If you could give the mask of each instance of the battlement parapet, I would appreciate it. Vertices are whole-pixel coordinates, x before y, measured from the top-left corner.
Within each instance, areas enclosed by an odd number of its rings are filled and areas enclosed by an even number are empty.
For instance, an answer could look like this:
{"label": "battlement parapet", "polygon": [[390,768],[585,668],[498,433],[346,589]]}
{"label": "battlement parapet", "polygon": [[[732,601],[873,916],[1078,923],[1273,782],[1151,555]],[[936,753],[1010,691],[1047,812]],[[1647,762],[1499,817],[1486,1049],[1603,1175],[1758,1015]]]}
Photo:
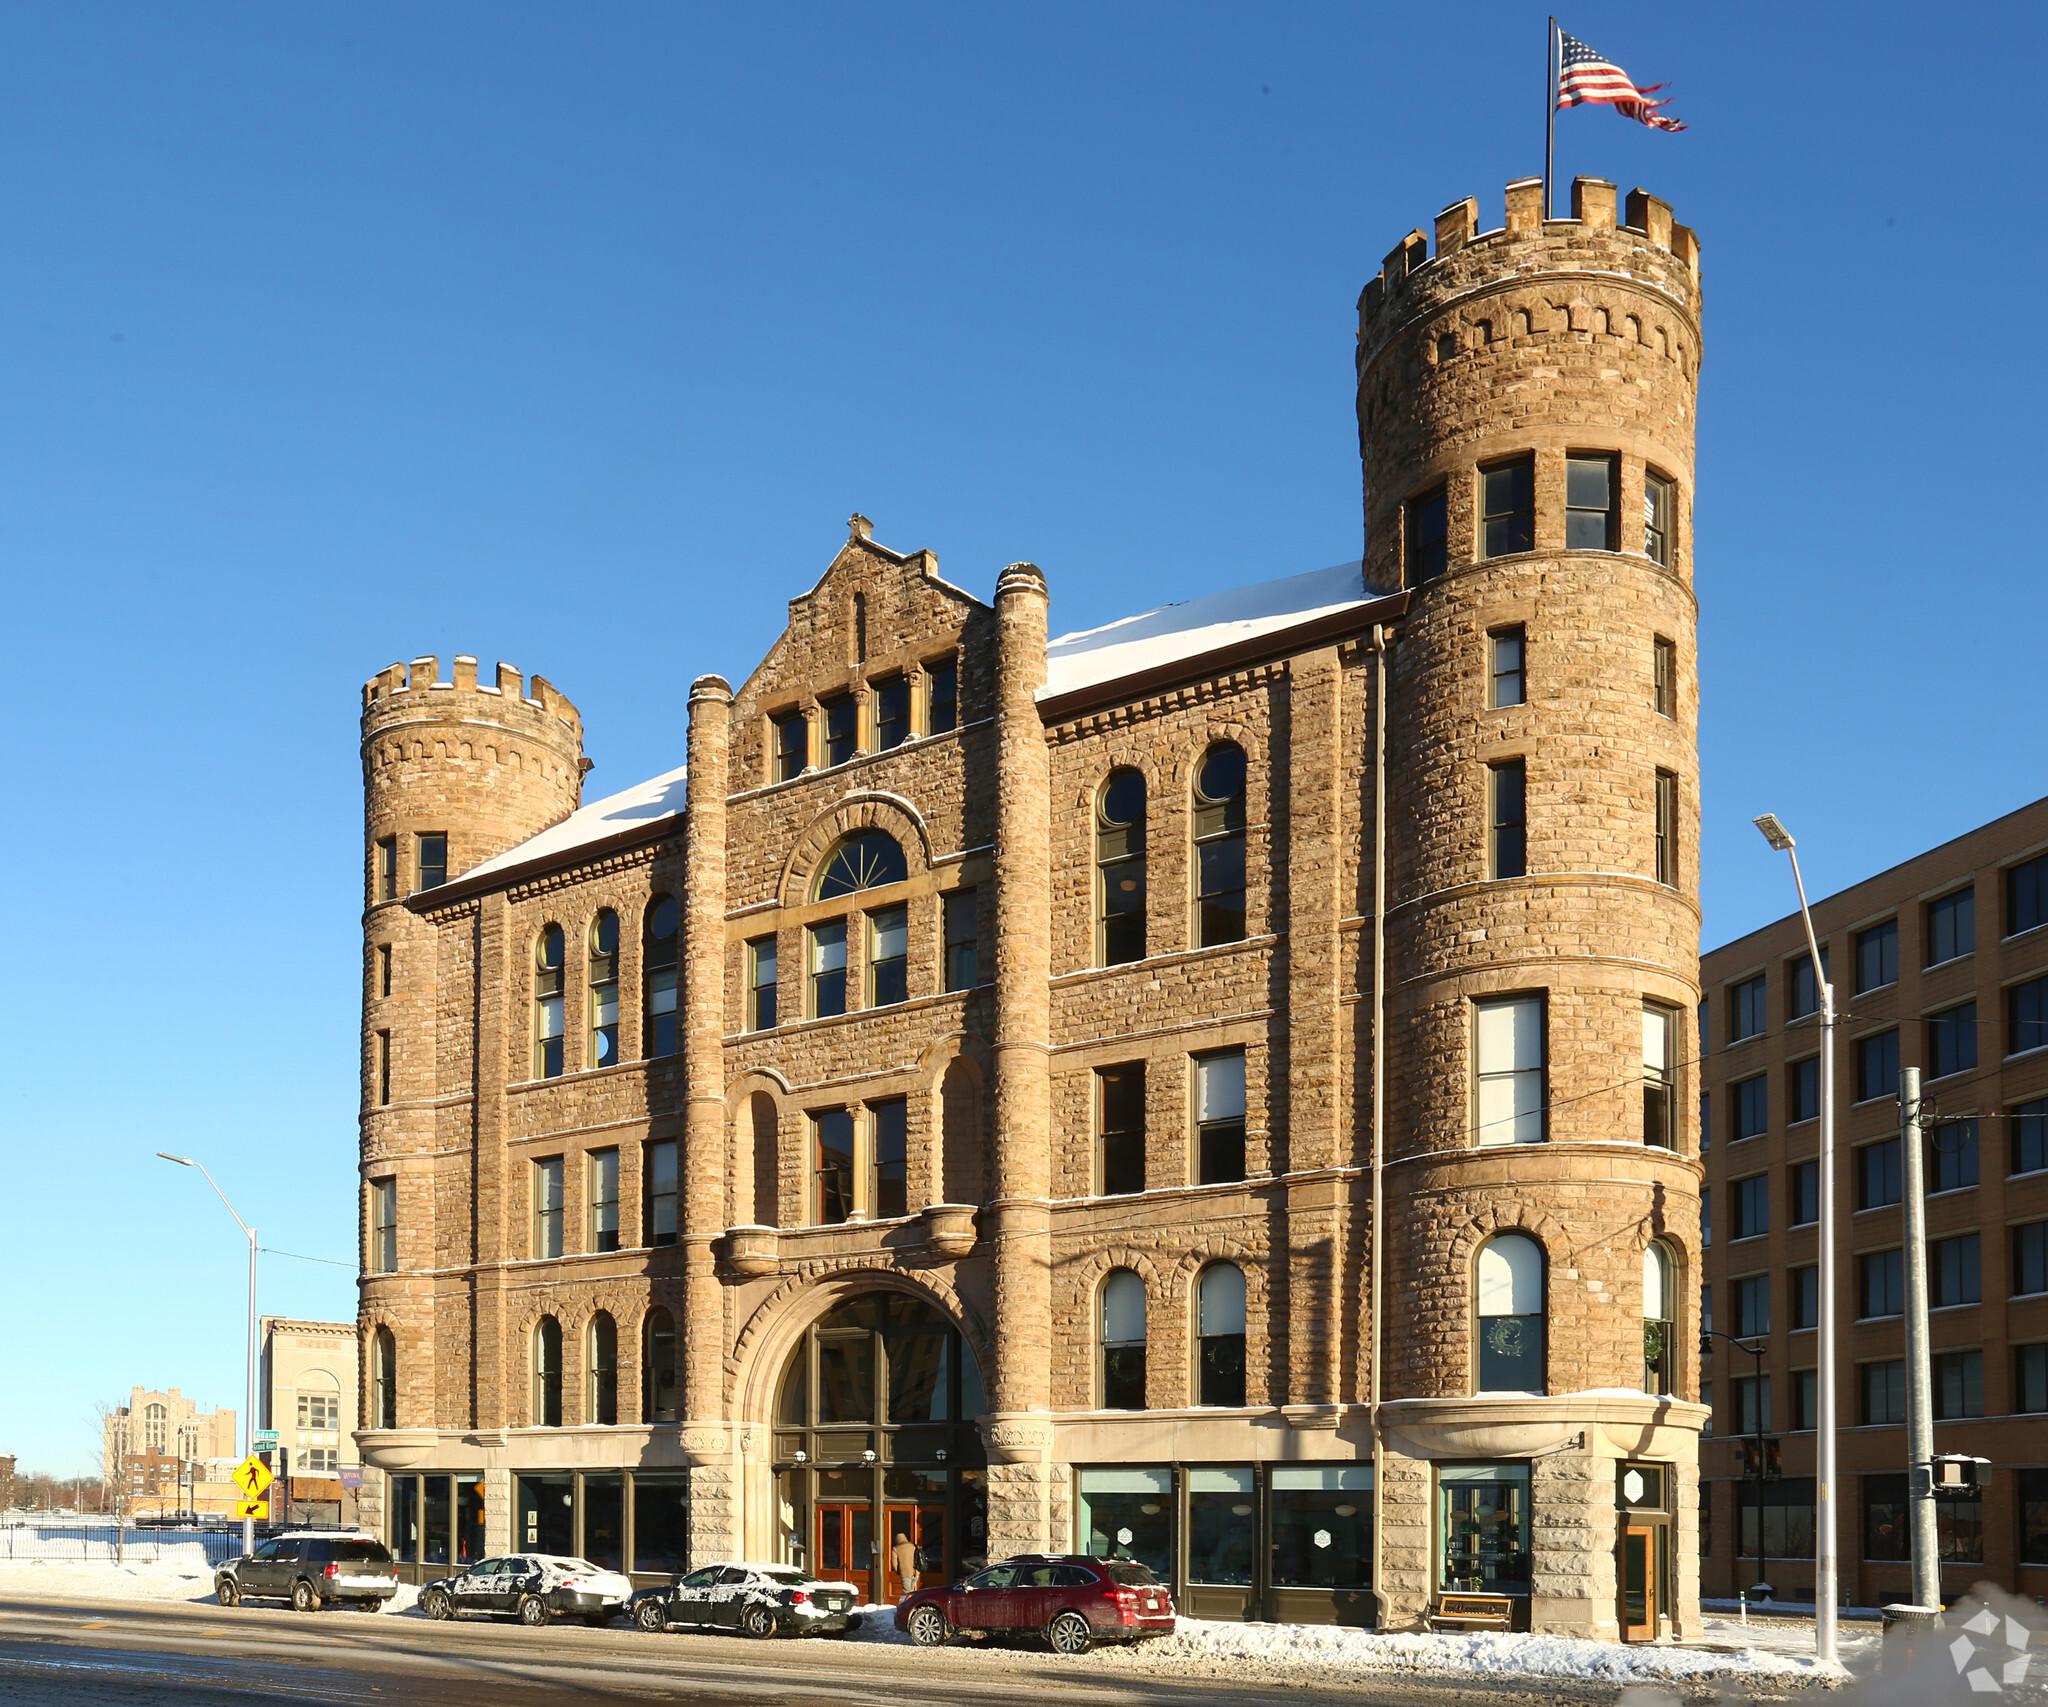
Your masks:
{"label": "battlement parapet", "polygon": [[491,698],[496,719],[526,717],[560,722],[579,743],[582,734],[579,710],[543,676],[532,676],[530,689],[521,671],[503,662],[497,663],[494,684],[480,682],[478,660],[472,655],[459,655],[452,661],[452,680],[439,680],[439,657],[424,654],[408,664],[395,662],[366,681],[362,692],[365,729],[392,719],[444,715],[448,705],[434,702],[430,696],[472,694]]}

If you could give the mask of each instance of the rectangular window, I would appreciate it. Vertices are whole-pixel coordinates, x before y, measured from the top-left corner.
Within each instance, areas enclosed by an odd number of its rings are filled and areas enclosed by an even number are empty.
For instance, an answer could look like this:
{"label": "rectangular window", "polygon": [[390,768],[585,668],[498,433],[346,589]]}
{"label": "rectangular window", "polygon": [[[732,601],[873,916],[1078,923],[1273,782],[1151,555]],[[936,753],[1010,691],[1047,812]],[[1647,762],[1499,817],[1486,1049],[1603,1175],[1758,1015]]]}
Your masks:
{"label": "rectangular window", "polygon": [[1654,561],[1667,568],[1672,564],[1672,543],[1675,533],[1675,488],[1672,482],[1653,472],[1646,471],[1644,493],[1644,551]]}
{"label": "rectangular window", "polygon": [[899,746],[910,737],[912,699],[910,682],[907,677],[898,676],[876,684],[874,688],[877,750],[887,751]]}
{"label": "rectangular window", "polygon": [[1984,1416],[1982,1351],[1974,1349],[1936,1354],[1932,1360],[1933,1407],[1935,1420],[1954,1420]]}
{"label": "rectangular window", "polygon": [[1904,1278],[1903,1251],[1895,1249],[1861,1254],[1857,1259],[1858,1279],[1858,1315],[1863,1318],[1877,1318],[1900,1315],[1904,1307]]}
{"label": "rectangular window", "polygon": [[946,964],[946,990],[951,991],[971,990],[978,984],[978,894],[974,888],[950,891],[943,898]]}
{"label": "rectangular window", "polygon": [[1796,1330],[1817,1329],[1819,1321],[1818,1265],[1803,1265],[1787,1271],[1787,1292],[1791,1329]]}
{"label": "rectangular window", "polygon": [[1526,786],[1524,761],[1518,759],[1489,765],[1490,876],[1498,880],[1526,875]]}
{"label": "rectangular window", "polygon": [[558,1258],[563,1255],[563,1204],[564,1162],[561,1156],[536,1160],[532,1163],[531,1184],[533,1227],[531,1256],[538,1258]]}
{"label": "rectangular window", "polygon": [[1481,471],[1484,557],[1491,558],[1533,550],[1533,460],[1524,458]]}
{"label": "rectangular window", "polygon": [[1930,1194],[1960,1189],[1979,1183],[1979,1140],[1977,1119],[1970,1118],[1939,1123],[1929,1135],[1925,1173]]}
{"label": "rectangular window", "polygon": [[776,937],[771,935],[751,940],[745,946],[747,974],[748,1029],[754,1031],[773,1029],[777,1023],[778,953]]}
{"label": "rectangular window", "polygon": [[1770,1334],[1769,1281],[1768,1274],[1738,1278],[1733,1285],[1735,1322],[1733,1331],[1736,1337],[1745,1339]]}
{"label": "rectangular window", "polygon": [[1797,1226],[1813,1224],[1819,1220],[1819,1163],[1815,1160],[1792,1164],[1788,1171],[1788,1195],[1791,1214],[1791,1225]]}
{"label": "rectangular window", "polygon": [[1481,1145],[1539,1142],[1546,1136],[1545,1012],[1542,996],[1526,995],[1475,1002],[1477,1137]]}
{"label": "rectangular window", "polygon": [[1910,1516],[1908,1480],[1903,1473],[1861,1476],[1863,1511],[1863,1558],[1870,1561],[1905,1562],[1911,1559]]}
{"label": "rectangular window", "polygon": [[1442,1542],[1440,1588],[1449,1591],[1528,1595],[1531,1575],[1531,1472],[1527,1462],[1485,1462],[1461,1464],[1440,1463],[1437,1468],[1439,1507],[1437,1530]]}
{"label": "rectangular window", "polygon": [[394,1175],[369,1181],[370,1215],[370,1266],[372,1273],[397,1273],[397,1180]]}
{"label": "rectangular window", "polygon": [[1678,779],[1674,772],[1658,769],[1655,779],[1655,878],[1659,883],[1675,886],[1678,880]]}
{"label": "rectangular window", "polygon": [[1677,664],[1675,643],[1668,639],[1656,636],[1653,641],[1653,705],[1658,714],[1675,718],[1677,695]]}
{"label": "rectangular window", "polygon": [[1697,1007],[1697,1023],[1700,1054],[1703,1058],[1710,1051],[1710,999],[1702,998]]}
{"label": "rectangular window", "polygon": [[1710,1094],[1702,1090],[1698,1100],[1698,1113],[1699,1149],[1703,1156],[1711,1150]]}
{"label": "rectangular window", "polygon": [[1768,1175],[1759,1174],[1732,1182],[1733,1200],[1733,1222],[1730,1236],[1736,1240],[1758,1236],[1768,1231]]}
{"label": "rectangular window", "polygon": [[[2015,1347],[2013,1412],[2023,1414],[2048,1412],[2048,1343]],[[2048,1562],[2048,1548],[2043,1548],[2037,1556]],[[2042,1539],[2048,1542],[2048,1529],[2043,1529]],[[2044,1519],[2048,1519],[2048,1511],[2043,1512]]]}
{"label": "rectangular window", "polygon": [[841,694],[820,699],[819,706],[823,718],[824,762],[828,767],[841,765],[851,760],[858,751],[859,725],[859,704],[852,694]]}
{"label": "rectangular window", "polygon": [[2015,1472],[2019,1513],[2019,1558],[2022,1563],[2048,1564],[2048,1469],[2021,1469]]}
{"label": "rectangular window", "polygon": [[1796,1431],[1812,1431],[1817,1428],[1818,1410],[1817,1370],[1805,1369],[1792,1371],[1792,1429]]}
{"label": "rectangular window", "polygon": [[[1819,983],[1815,978],[1811,954],[1797,956],[1788,965],[1789,1020],[1796,1020],[1818,1012],[1821,1006]],[[1825,946],[1822,950],[1822,974],[1827,977],[1829,969],[1829,954]]]}
{"label": "rectangular window", "polygon": [[1903,1193],[1900,1139],[1893,1138],[1859,1147],[1855,1153],[1857,1181],[1857,1206],[1859,1210],[1876,1208],[1901,1202]]}
{"label": "rectangular window", "polygon": [[1765,1073],[1735,1083],[1731,1088],[1731,1105],[1734,1122],[1732,1140],[1739,1141],[1763,1135],[1768,1129],[1768,1078]]}
{"label": "rectangular window", "polygon": [[1794,1124],[1819,1117],[1820,1108],[1820,1074],[1818,1057],[1810,1057],[1787,1065],[1788,1081],[1789,1123]]}
{"label": "rectangular window", "polygon": [[907,1167],[907,1100],[891,1099],[869,1105],[872,1135],[872,1182],[870,1219],[901,1218],[909,1213]]}
{"label": "rectangular window", "polygon": [[949,658],[926,666],[926,733],[934,735],[952,731],[958,724],[958,669],[956,660]]}
{"label": "rectangular window", "polygon": [[1567,457],[1567,511],[1566,550],[1613,551],[1619,549],[1618,482],[1616,460],[1612,456],[1576,455]]}
{"label": "rectangular window", "polygon": [[646,1245],[667,1246],[676,1244],[679,1230],[678,1199],[678,1144],[674,1139],[646,1143],[643,1151],[644,1173],[643,1198]]}
{"label": "rectangular window", "polygon": [[2009,1171],[2015,1175],[2048,1169],[2048,1099],[2038,1099],[2010,1108],[2007,1116],[2010,1129],[2010,1150]]}
{"label": "rectangular window", "polygon": [[1371,1530],[1373,1466],[1340,1464],[1336,1465],[1273,1465],[1268,1472],[1272,1584],[1276,1587],[1370,1590],[1372,1554]]}
{"label": "rectangular window", "polygon": [[1198,1185],[1245,1179],[1246,1080],[1244,1051],[1234,1051],[1195,1058]]}
{"label": "rectangular window", "polygon": [[376,869],[377,873],[376,889],[378,901],[391,901],[399,898],[399,882],[397,838],[393,836],[380,839],[377,843]]}
{"label": "rectangular window", "polygon": [[1926,911],[1926,965],[1936,965],[1974,952],[1974,888],[1966,888],[1928,904]]}
{"label": "rectangular window", "polygon": [[1860,994],[1895,983],[1898,975],[1898,941],[1897,922],[1895,918],[1857,933],[1854,940],[1856,957],[1856,993]]}
{"label": "rectangular window", "polygon": [[1503,708],[1523,705],[1526,701],[1525,630],[1520,626],[1495,631],[1489,635],[1490,701],[1491,708]]}
{"label": "rectangular window", "polygon": [[1700,1192],[1700,1225],[1701,1243],[1703,1247],[1711,1247],[1713,1240],[1711,1205],[1711,1188],[1703,1186]]}
{"label": "rectangular window", "polygon": [[376,1056],[377,1098],[379,1106],[388,1106],[391,1101],[392,1063],[392,1033],[388,1030],[379,1030],[376,1034]]}
{"label": "rectangular window", "polygon": [[1906,1371],[1903,1359],[1866,1362],[1859,1366],[1860,1400],[1860,1422],[1865,1425],[1897,1424],[1905,1420],[1906,1398]]}
{"label": "rectangular window", "polygon": [[1856,1046],[1857,1062],[1857,1101],[1897,1095],[1899,1069],[1899,1038],[1896,1029],[1859,1040]]}
{"label": "rectangular window", "polygon": [[810,1017],[826,1017],[846,1013],[846,920],[840,919],[814,925],[809,928]]}
{"label": "rectangular window", "polygon": [[1097,1122],[1098,1190],[1103,1195],[1133,1194],[1145,1190],[1144,1142],[1145,1072],[1141,1062],[1098,1070],[1095,1076]]}
{"label": "rectangular window", "polygon": [[1734,1405],[1731,1432],[1740,1435],[1752,1435],[1769,1432],[1771,1427],[1770,1379],[1768,1375],[1736,1376],[1732,1382]]}
{"label": "rectangular window", "polygon": [[2048,976],[2011,987],[2007,991],[2007,1053],[2013,1055],[2048,1045]]}
{"label": "rectangular window", "polygon": [[447,880],[447,836],[443,833],[422,833],[417,838],[417,889],[422,892],[442,886]]}
{"label": "rectangular window", "polygon": [[1643,1012],[1644,1057],[1643,1074],[1643,1135],[1645,1144],[1670,1149],[1677,1148],[1675,1064],[1676,1011],[1654,1004],[1645,1004]]}
{"label": "rectangular window", "polygon": [[846,1109],[835,1109],[812,1115],[812,1197],[815,1224],[840,1224],[851,1219],[854,1209],[855,1163],[855,1134],[853,1113]]}
{"label": "rectangular window", "polygon": [[1928,1075],[1931,1080],[1975,1068],[1977,1064],[1977,1010],[1974,1002],[1968,1002],[1929,1017],[1926,1023],[1927,1033]]}
{"label": "rectangular window", "polygon": [[908,906],[900,904],[868,913],[868,963],[869,1007],[880,1007],[902,1003],[907,997],[907,954]]}
{"label": "rectangular window", "polygon": [[782,714],[773,719],[775,738],[774,780],[779,782],[793,779],[801,775],[809,764],[809,721],[801,710]]}
{"label": "rectangular window", "polygon": [[1429,492],[1408,501],[1405,507],[1405,529],[1407,586],[1418,587],[1442,575],[1447,567],[1447,488],[1440,485]]}
{"label": "rectangular window", "polygon": [[620,1249],[619,1222],[619,1152],[614,1147],[588,1153],[588,1221],[586,1249],[595,1252],[610,1252]]}
{"label": "rectangular window", "polygon": [[2048,1292],[2048,1222],[2035,1222],[2015,1227],[2012,1231],[2012,1294],[2018,1296]]}
{"label": "rectangular window", "polygon": [[2043,854],[2008,869],[2005,874],[2006,917],[2005,934],[2011,936],[2033,929],[2048,921],[2048,854]]}
{"label": "rectangular window", "polygon": [[393,953],[391,944],[384,944],[377,947],[378,981],[380,996],[388,998],[392,993]]}
{"label": "rectangular window", "polygon": [[1931,1241],[1928,1248],[1928,1275],[1931,1306],[1936,1308],[1981,1302],[1981,1237],[1973,1232]]}
{"label": "rectangular window", "polygon": [[1762,974],[1730,987],[1731,1043],[1760,1035],[1767,1027],[1766,982]]}

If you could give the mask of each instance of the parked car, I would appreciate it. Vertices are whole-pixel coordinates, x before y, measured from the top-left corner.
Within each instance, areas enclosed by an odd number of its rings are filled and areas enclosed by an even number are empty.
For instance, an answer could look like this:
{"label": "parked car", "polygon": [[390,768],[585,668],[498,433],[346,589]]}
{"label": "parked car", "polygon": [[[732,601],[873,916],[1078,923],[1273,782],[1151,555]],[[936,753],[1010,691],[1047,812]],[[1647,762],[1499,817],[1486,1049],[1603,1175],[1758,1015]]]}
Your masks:
{"label": "parked car", "polygon": [[333,1601],[367,1612],[379,1612],[398,1589],[397,1573],[390,1554],[382,1543],[366,1535],[323,1533],[287,1533],[260,1544],[254,1552],[222,1563],[215,1572],[215,1596],[222,1606],[232,1606],[251,1598],[287,1598],[296,1610],[312,1612]]}
{"label": "parked car", "polygon": [[465,1613],[515,1617],[528,1626],[541,1626],[558,1617],[576,1617],[600,1627],[625,1610],[633,1594],[630,1579],[618,1572],[603,1571],[583,1559],[527,1553],[483,1559],[459,1572],[423,1584],[418,1603],[429,1618],[446,1619]]}
{"label": "parked car", "polygon": [[642,1630],[659,1631],[678,1625],[736,1629],[759,1639],[782,1635],[848,1635],[861,1626],[862,1616],[854,1609],[857,1597],[851,1584],[816,1580],[800,1568],[767,1562],[718,1562],[676,1577],[670,1585],[641,1591],[633,1597],[629,1613]]}
{"label": "parked car", "polygon": [[903,1598],[895,1608],[895,1625],[920,1646],[939,1646],[959,1631],[1001,1636],[1041,1632],[1054,1653],[1083,1654],[1097,1641],[1129,1641],[1172,1634],[1177,1624],[1170,1593],[1142,1563],[1082,1555],[1021,1555],[993,1565],[948,1588],[919,1589]]}

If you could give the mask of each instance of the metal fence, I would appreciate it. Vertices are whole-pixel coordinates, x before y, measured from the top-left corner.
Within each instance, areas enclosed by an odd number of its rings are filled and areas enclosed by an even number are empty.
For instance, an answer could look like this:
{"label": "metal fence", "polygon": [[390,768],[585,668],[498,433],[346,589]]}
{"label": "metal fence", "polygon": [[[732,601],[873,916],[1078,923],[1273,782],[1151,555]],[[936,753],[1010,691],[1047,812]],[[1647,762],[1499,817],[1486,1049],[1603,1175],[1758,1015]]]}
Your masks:
{"label": "metal fence", "polygon": [[19,1564],[105,1562],[180,1564],[190,1567],[211,1567],[241,1554],[241,1531],[117,1527],[114,1523],[66,1525],[0,1523],[0,1561]]}

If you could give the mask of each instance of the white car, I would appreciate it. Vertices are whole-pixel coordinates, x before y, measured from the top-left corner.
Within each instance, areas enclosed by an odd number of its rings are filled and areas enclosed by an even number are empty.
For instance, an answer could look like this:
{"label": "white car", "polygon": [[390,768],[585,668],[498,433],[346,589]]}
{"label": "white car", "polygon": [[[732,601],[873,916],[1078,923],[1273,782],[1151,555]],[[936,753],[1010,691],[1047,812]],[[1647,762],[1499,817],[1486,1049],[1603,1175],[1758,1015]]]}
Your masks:
{"label": "white car", "polygon": [[678,1625],[736,1629],[756,1638],[812,1634],[849,1635],[862,1625],[852,1584],[814,1579],[799,1567],[767,1562],[739,1561],[710,1564],[679,1576],[667,1587],[643,1590],[634,1596],[629,1613],[640,1628],[654,1633]]}
{"label": "white car", "polygon": [[429,1618],[447,1619],[463,1613],[510,1616],[530,1626],[543,1626],[556,1617],[576,1617],[598,1627],[625,1610],[634,1593],[629,1577],[600,1569],[581,1559],[532,1553],[486,1558],[457,1573],[423,1584],[418,1603]]}

